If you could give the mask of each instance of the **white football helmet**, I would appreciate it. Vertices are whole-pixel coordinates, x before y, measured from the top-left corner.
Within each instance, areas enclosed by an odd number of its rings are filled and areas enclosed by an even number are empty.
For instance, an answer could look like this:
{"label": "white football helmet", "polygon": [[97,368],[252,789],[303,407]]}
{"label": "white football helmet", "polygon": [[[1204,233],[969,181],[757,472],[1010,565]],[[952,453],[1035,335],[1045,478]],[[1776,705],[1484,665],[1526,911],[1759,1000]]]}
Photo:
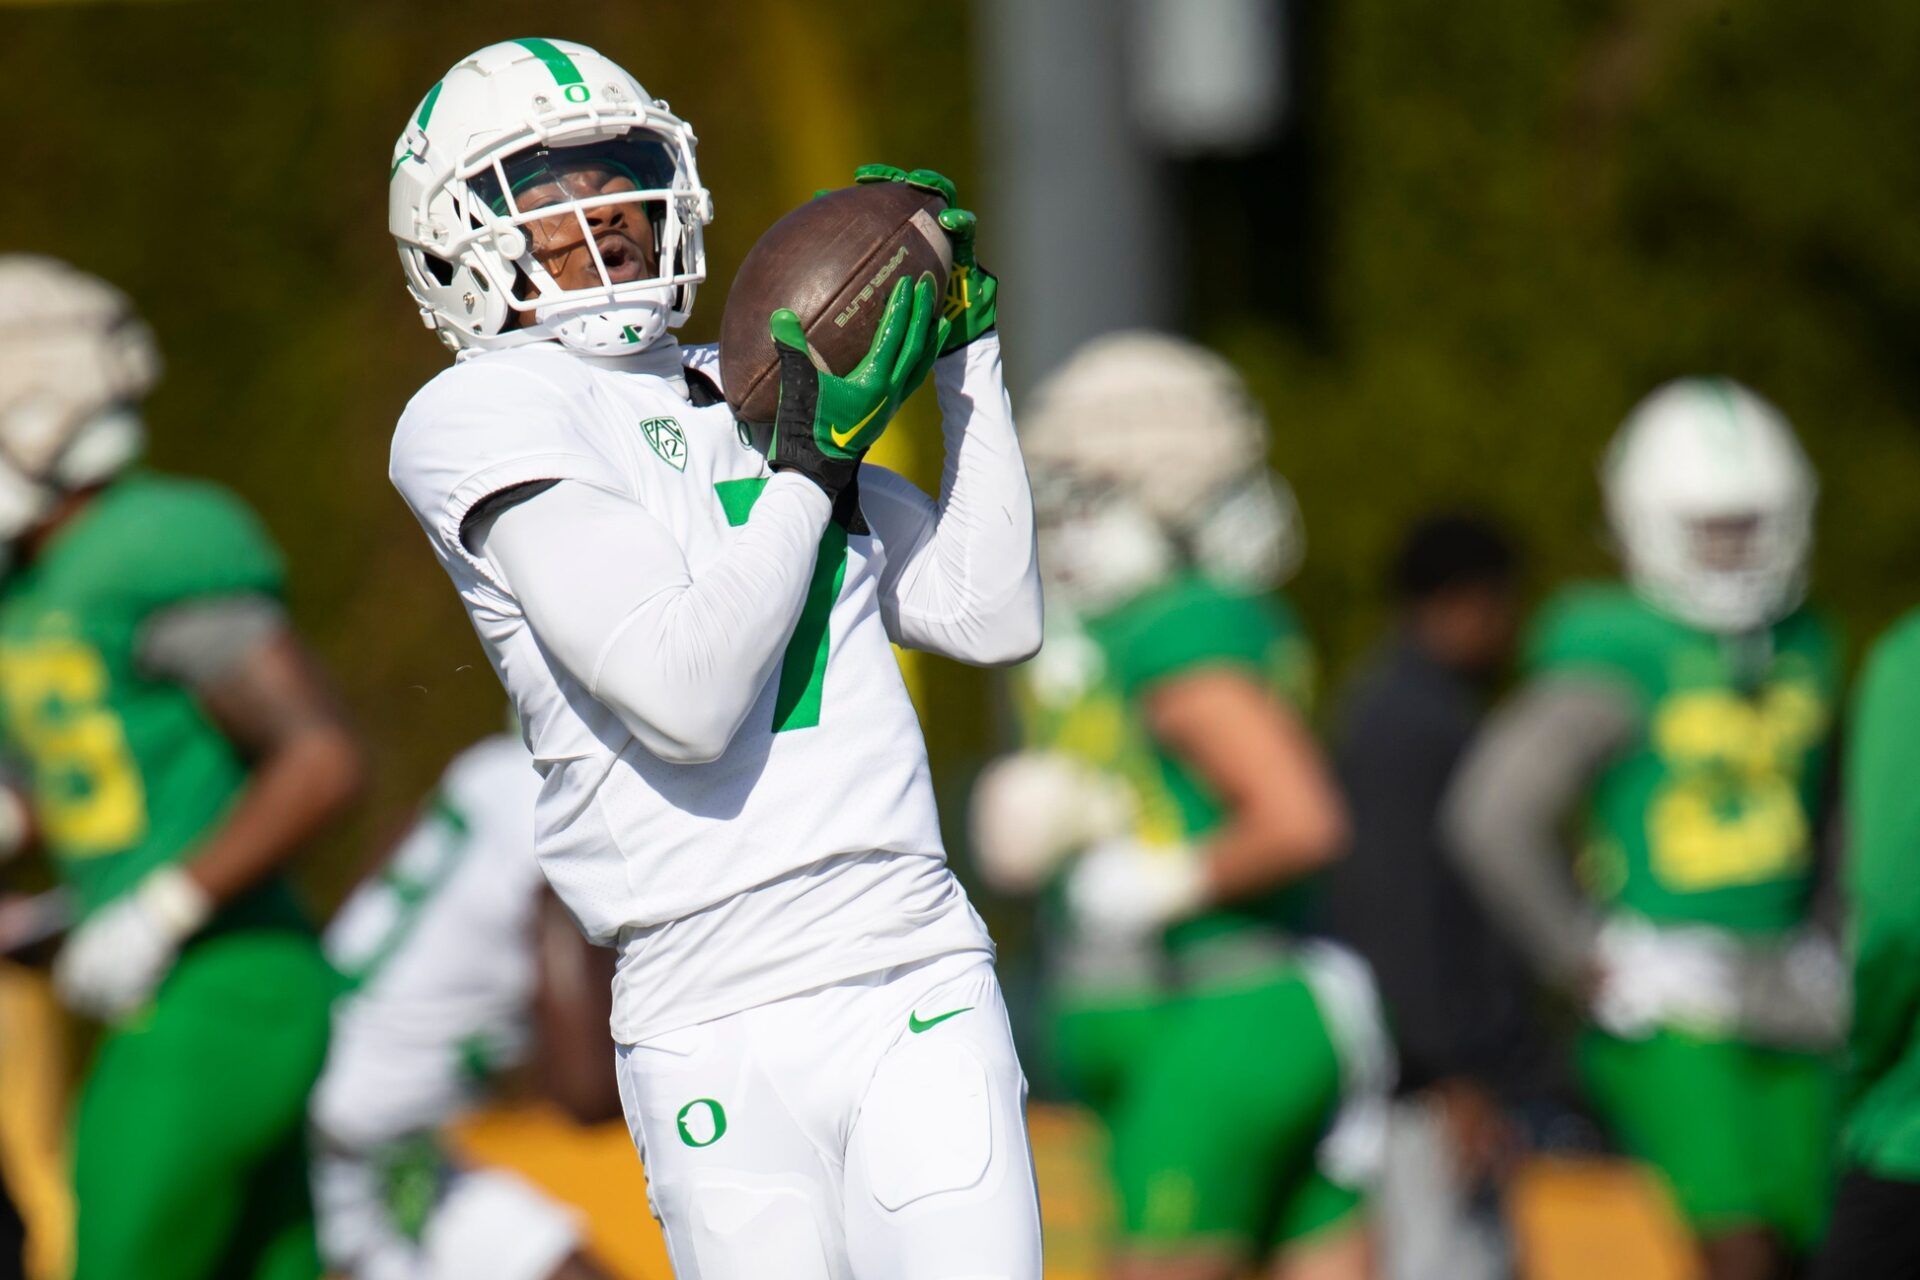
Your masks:
{"label": "white football helmet", "polygon": [[1610,445],[1601,473],[1608,518],[1632,585],[1650,604],[1691,625],[1719,633],[1741,633],[1769,625],[1794,610],[1805,594],[1818,480],[1785,418],[1773,406],[1740,384],[1721,378],[1683,378],[1660,386],[1632,411]]}
{"label": "white football helmet", "polygon": [[[428,92],[393,148],[389,219],[409,287],[425,322],[451,350],[488,349],[552,339],[582,353],[612,355],[641,351],[687,319],[706,269],[702,229],[712,218],[712,200],[697,174],[693,131],[615,62],[578,43],[530,38],[489,45],[458,63]],[[564,288],[532,251],[541,236],[565,238],[566,248],[587,253],[590,283]],[[643,215],[653,232],[653,271],[608,229],[629,213]]]}
{"label": "white football helmet", "polygon": [[1187,562],[1224,583],[1255,591],[1278,585],[1297,568],[1305,549],[1298,508],[1289,485],[1266,465],[1270,431],[1264,415],[1235,370],[1222,358],[1184,339],[1143,331],[1106,335],[1085,345],[1039,387],[1022,421],[1023,449],[1033,470],[1042,537],[1049,542],[1042,567],[1076,607],[1093,614],[1113,606]]}
{"label": "white football helmet", "polygon": [[105,481],[140,455],[145,439],[137,405],[157,380],[161,366],[154,339],[126,296],[106,282],[53,259],[29,255],[0,255],[0,541],[13,541],[49,513],[61,494]]}

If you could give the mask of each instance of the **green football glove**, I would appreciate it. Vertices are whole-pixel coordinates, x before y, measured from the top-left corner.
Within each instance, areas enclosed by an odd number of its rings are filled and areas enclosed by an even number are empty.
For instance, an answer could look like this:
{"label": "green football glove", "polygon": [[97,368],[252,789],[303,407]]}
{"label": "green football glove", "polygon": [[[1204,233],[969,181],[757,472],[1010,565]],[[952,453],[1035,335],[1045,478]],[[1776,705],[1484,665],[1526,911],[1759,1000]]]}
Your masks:
{"label": "green football glove", "polygon": [[975,256],[976,216],[957,207],[957,189],[951,180],[930,169],[918,169],[908,172],[891,165],[871,164],[858,167],[855,172],[856,185],[895,180],[940,195],[948,206],[937,219],[951,241],[953,263],[941,312],[950,325],[949,335],[939,354],[946,355],[967,345],[996,326],[998,279],[980,267]]}
{"label": "green football glove", "polygon": [[858,507],[857,477],[860,461],[884,431],[897,409],[925,379],[949,332],[948,322],[939,318],[932,276],[928,273],[916,281],[898,280],[891,292],[868,353],[845,377],[837,377],[815,363],[796,312],[784,308],[771,314],[769,325],[780,367],[780,393],[768,459],[773,470],[796,470],[815,482],[834,502],[834,519],[851,533],[869,532]]}
{"label": "green football glove", "polygon": [[948,207],[958,204],[957,189],[954,183],[943,175],[930,169],[917,169],[910,172],[891,165],[881,164],[864,164],[856,168],[854,178],[857,186],[880,182],[901,182],[940,195]]}
{"label": "green football glove", "polygon": [[981,268],[977,263],[974,246],[977,220],[974,214],[963,209],[949,208],[938,215],[938,220],[952,242],[953,262],[943,306],[943,315],[951,328],[942,355],[958,350],[994,328],[997,322],[997,277]]}

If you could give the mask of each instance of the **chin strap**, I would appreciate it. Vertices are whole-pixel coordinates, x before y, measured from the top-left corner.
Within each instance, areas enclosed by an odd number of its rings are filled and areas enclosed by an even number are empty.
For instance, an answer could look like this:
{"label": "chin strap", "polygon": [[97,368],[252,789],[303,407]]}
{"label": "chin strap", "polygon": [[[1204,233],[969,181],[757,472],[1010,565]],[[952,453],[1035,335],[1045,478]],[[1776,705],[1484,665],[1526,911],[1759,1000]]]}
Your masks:
{"label": "chin strap", "polygon": [[671,287],[653,286],[625,302],[568,304],[564,301],[536,308],[533,328],[551,336],[562,345],[581,354],[602,357],[615,357],[647,351],[669,337],[673,317]]}

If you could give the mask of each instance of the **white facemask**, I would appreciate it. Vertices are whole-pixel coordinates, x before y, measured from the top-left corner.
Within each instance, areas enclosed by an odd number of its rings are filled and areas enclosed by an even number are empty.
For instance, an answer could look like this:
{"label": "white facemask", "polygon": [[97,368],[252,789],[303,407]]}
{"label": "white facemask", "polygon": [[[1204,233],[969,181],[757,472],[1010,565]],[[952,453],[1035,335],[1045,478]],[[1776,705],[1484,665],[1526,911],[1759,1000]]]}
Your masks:
{"label": "white facemask", "polygon": [[10,545],[47,517],[64,493],[107,480],[139,456],[144,447],[145,431],[142,419],[132,407],[117,406],[95,416],[76,429],[43,478],[32,476],[0,455],[0,540]]}
{"label": "white facemask", "polygon": [[1179,565],[1175,547],[1153,518],[1127,500],[1113,497],[1042,525],[1040,532],[1042,573],[1047,583],[1084,616],[1096,616],[1120,605],[1170,576]]}

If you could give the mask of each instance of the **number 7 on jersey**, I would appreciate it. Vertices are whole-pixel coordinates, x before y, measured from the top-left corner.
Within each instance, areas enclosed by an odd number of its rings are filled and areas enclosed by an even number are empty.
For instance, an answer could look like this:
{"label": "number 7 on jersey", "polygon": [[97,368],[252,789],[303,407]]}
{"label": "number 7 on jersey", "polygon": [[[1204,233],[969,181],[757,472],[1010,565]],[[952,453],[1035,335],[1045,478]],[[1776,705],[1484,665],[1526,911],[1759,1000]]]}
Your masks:
{"label": "number 7 on jersey", "polygon": [[[844,582],[847,558],[847,532],[840,524],[829,522],[822,536],[818,555],[799,620],[783,654],[772,727],[774,732],[818,726],[830,642],[829,625],[830,613]],[[745,525],[752,509],[769,480],[764,476],[715,482],[715,489],[730,527]]]}

